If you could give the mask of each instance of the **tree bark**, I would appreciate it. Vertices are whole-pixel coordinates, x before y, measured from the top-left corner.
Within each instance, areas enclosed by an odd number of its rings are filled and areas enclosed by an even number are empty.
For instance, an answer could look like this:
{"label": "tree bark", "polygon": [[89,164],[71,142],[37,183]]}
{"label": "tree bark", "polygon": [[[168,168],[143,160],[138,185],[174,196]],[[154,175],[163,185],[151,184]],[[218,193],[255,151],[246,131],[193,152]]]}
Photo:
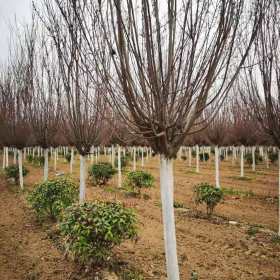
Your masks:
{"label": "tree bark", "polygon": [[164,155],[160,155],[160,183],[161,195],[162,209],[163,221],[164,233],[165,251],[167,272],[168,280],[179,280],[179,269],[177,256],[175,224],[174,209],[174,201],[173,197],[174,191],[173,165],[172,159],[167,159]]}
{"label": "tree bark", "polygon": [[192,165],[192,151],[191,147],[188,148],[189,154],[189,167],[193,166]]}
{"label": "tree bark", "polygon": [[47,181],[48,179],[48,148],[45,148],[44,151],[44,181]]}
{"label": "tree bark", "polygon": [[215,175],[216,183],[216,187],[220,189],[221,188],[220,183],[220,175],[219,168],[220,162],[219,147],[217,146],[215,146]]}
{"label": "tree bark", "polygon": [[240,166],[241,168],[240,173],[240,177],[244,177],[244,147],[242,144],[241,149],[241,154],[240,152],[241,162]]}
{"label": "tree bark", "polygon": [[199,173],[199,147],[200,146],[196,145],[196,173]]}
{"label": "tree bark", "polygon": [[256,146],[252,147],[252,171],[254,171],[255,173],[256,169],[256,162],[255,153],[256,147],[254,147]]}
{"label": "tree bark", "polygon": [[121,166],[121,148],[119,145],[118,150],[118,187],[121,188],[122,186],[122,181]]}
{"label": "tree bark", "polygon": [[23,172],[22,157],[22,150],[18,150],[18,159],[19,173],[19,177],[20,187],[23,191],[24,188],[23,183]]}
{"label": "tree bark", "polygon": [[133,147],[133,171],[136,171],[136,149],[137,148]]}
{"label": "tree bark", "polygon": [[81,155],[80,156],[80,187],[79,198],[79,202],[82,203],[85,201],[86,185],[86,163],[85,156]]}

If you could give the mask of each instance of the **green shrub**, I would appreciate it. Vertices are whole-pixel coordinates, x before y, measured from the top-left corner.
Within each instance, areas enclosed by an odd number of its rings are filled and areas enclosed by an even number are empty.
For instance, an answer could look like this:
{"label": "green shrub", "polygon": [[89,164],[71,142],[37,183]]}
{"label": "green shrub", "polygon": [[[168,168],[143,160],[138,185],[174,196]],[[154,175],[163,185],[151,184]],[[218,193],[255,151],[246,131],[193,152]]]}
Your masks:
{"label": "green shrub", "polygon": [[[246,163],[251,165],[253,164],[253,160],[252,153],[249,153],[245,155],[245,157]],[[255,153],[255,163],[258,164],[258,163],[263,161],[263,159],[260,155],[259,153]]]}
{"label": "green shrub", "polygon": [[215,206],[221,201],[223,197],[223,193],[220,189],[213,186],[207,183],[201,183],[203,184],[196,185],[194,188],[194,195],[195,203],[198,204],[206,204],[207,214],[210,217],[213,213]]}
{"label": "green shrub", "polygon": [[[127,166],[130,159],[130,157],[126,155],[127,156],[121,156],[121,168],[123,169]],[[116,157],[115,160],[115,165],[117,168],[118,164],[118,157]]]}
{"label": "green shrub", "polygon": [[44,156],[38,156],[40,157],[36,156],[33,158],[33,164],[41,166],[45,165],[44,164]]}
{"label": "green shrub", "polygon": [[61,234],[64,238],[66,250],[69,255],[83,264],[87,264],[92,263],[100,265],[104,263],[110,257],[112,248],[127,239],[132,239],[136,237],[137,230],[136,227],[136,217],[133,211],[116,202],[95,202],[93,203],[85,203],[81,205],[73,205],[65,210],[60,226]]}
{"label": "green shrub", "polygon": [[105,163],[100,163],[92,165],[90,169],[89,173],[93,180],[93,183],[96,185],[105,185],[108,181],[116,172],[116,171],[112,166],[110,163],[103,162]]}
{"label": "green shrub", "polygon": [[[13,178],[17,184],[19,181],[19,166],[17,165],[11,165],[7,167],[6,167],[4,171],[5,172],[5,176],[8,178]],[[23,166],[22,165],[22,169],[23,177],[27,175],[29,171]]]}
{"label": "green shrub", "polygon": [[207,153],[203,153],[205,154],[201,153],[199,154],[200,160],[201,161],[208,161],[209,159],[209,154]]}
{"label": "green shrub", "polygon": [[134,192],[136,191],[140,194],[142,188],[151,188],[153,185],[154,181],[154,177],[150,174],[144,171],[133,171],[128,173],[126,181],[127,186],[131,188]]}
{"label": "green shrub", "polygon": [[278,159],[278,153],[274,152],[269,152],[268,155],[269,160],[273,163],[275,163]]}
{"label": "green shrub", "polygon": [[41,183],[35,186],[34,190],[30,193],[28,197],[28,201],[33,209],[35,210],[39,218],[48,217],[55,220],[60,216],[62,210],[74,203],[78,197],[78,188],[75,183],[65,178],[58,178]]}
{"label": "green shrub", "polygon": [[66,161],[69,163],[70,163],[71,159],[71,152],[68,152],[65,156]]}
{"label": "green shrub", "polygon": [[33,155],[29,154],[31,155],[27,155],[27,161],[30,163],[32,163],[34,159]]}

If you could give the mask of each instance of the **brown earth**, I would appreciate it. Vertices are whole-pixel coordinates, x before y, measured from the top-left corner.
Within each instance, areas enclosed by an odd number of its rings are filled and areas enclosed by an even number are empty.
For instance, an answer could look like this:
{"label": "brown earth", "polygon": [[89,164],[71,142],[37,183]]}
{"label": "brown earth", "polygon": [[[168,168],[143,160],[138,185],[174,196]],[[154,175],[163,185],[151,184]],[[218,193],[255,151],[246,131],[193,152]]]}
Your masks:
{"label": "brown earth", "polygon": [[[248,165],[245,171],[246,179],[240,180],[238,162],[232,165],[231,160],[222,162],[221,169],[221,185],[226,189],[232,188],[239,191],[233,195],[226,195],[223,203],[218,206],[213,219],[209,220],[201,213],[206,211],[203,207],[197,208],[200,212],[194,211],[196,207],[192,200],[192,190],[194,185],[201,182],[214,183],[214,165],[212,161],[201,164],[199,174],[195,173],[193,168],[188,168],[187,162],[176,160],[175,165],[175,201],[185,206],[176,210],[177,243],[181,275],[181,280],[188,280],[191,271],[196,271],[200,279],[224,279],[265,280],[280,279],[280,247],[279,242],[272,242],[271,238],[274,231],[278,229],[277,170],[277,166],[271,165],[269,169],[262,165],[257,165],[257,172],[252,172]],[[17,187],[6,183],[2,179],[0,186],[0,279],[8,280],[21,279],[86,279],[78,272],[79,268],[69,260],[65,260],[61,251],[56,248],[53,242],[49,240],[45,230],[37,222],[31,211],[26,205],[24,194],[16,192]],[[146,163],[144,169],[152,173],[156,179],[155,188],[144,192],[151,197],[147,200],[129,197],[121,190],[117,189],[117,178],[113,179],[107,187],[102,188],[94,187],[88,181],[87,200],[103,199],[112,200],[117,199],[136,209],[139,221],[139,239],[137,243],[127,242],[115,249],[115,259],[142,272],[144,279],[165,279],[164,255],[159,185],[159,158],[153,158]],[[30,172],[25,179],[26,188],[31,190],[35,182],[39,182],[42,177],[42,169],[26,164]],[[61,159],[58,167],[59,171],[68,172],[68,165]],[[78,160],[76,160],[73,177],[78,179]],[[228,220],[238,221],[238,225],[229,225]],[[51,163],[50,170],[50,176],[54,176]],[[248,230],[253,230],[253,234],[248,234]]]}

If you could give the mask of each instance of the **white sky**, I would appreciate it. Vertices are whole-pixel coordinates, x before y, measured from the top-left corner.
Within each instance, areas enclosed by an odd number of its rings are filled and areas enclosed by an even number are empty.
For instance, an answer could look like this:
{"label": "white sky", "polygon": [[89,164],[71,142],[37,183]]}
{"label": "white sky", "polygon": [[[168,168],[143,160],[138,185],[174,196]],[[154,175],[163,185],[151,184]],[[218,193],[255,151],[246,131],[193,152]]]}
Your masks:
{"label": "white sky", "polygon": [[5,61],[7,57],[8,53],[8,41],[9,37],[10,29],[9,25],[13,24],[16,18],[19,25],[30,21],[31,17],[31,0],[0,0],[0,63]]}

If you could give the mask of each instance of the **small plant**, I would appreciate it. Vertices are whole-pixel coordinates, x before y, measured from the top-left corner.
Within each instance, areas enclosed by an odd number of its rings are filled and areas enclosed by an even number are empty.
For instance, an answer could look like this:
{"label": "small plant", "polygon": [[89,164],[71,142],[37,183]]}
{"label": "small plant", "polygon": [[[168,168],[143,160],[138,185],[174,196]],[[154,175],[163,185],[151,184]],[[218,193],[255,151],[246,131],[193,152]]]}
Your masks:
{"label": "small plant", "polygon": [[271,163],[275,163],[278,159],[278,153],[274,152],[269,152],[268,155],[268,157],[271,162]]}
{"label": "small plant", "polygon": [[48,217],[52,219],[55,220],[60,216],[62,210],[74,203],[78,197],[78,189],[75,183],[65,178],[60,178],[58,179],[49,180],[40,184],[36,185],[34,190],[30,193],[28,197],[28,201],[33,209],[35,210],[39,218]]}
{"label": "small plant", "polygon": [[83,264],[87,264],[91,263],[101,265],[109,259],[113,247],[120,244],[125,240],[135,238],[137,233],[136,224],[136,217],[134,213],[131,209],[125,208],[122,204],[115,202],[102,202],[89,203],[85,203],[81,205],[73,205],[65,210],[62,221],[59,226],[65,242],[66,252],[75,259],[80,261]]}
{"label": "small plant", "polygon": [[31,155],[27,155],[27,161],[30,163],[32,163],[34,159],[33,155],[29,154]]}
{"label": "small plant", "polygon": [[197,204],[201,204],[205,203],[206,204],[207,214],[209,217],[213,214],[214,209],[218,203],[222,200],[223,196],[223,194],[222,190],[211,185],[207,183],[201,183],[203,184],[196,185],[194,188],[194,195],[195,203]]}
{"label": "small plant", "polygon": [[105,163],[100,163],[92,165],[92,166],[90,169],[89,173],[93,180],[93,183],[96,185],[105,185],[113,176],[116,172],[116,170],[112,167],[113,166],[109,163],[103,162]]}
{"label": "small plant", "polygon": [[185,208],[184,204],[180,202],[176,201],[175,200],[173,206],[174,204],[174,208]]}
{"label": "small plant", "polygon": [[43,166],[44,164],[44,156],[40,156],[38,157],[39,156],[33,158],[33,164],[40,166]]}
{"label": "small plant", "polygon": [[[121,168],[124,169],[128,164],[130,157],[128,156],[121,156]],[[118,164],[118,159],[116,156],[115,161],[115,165],[117,168]]]}
{"label": "small plant", "polygon": [[252,227],[251,225],[247,231],[247,234],[251,236],[255,236],[259,231],[259,228],[261,227],[254,225]]}
{"label": "small plant", "polygon": [[271,242],[275,244],[280,244],[280,235],[277,234],[273,234],[271,238]]}
{"label": "small plant", "polygon": [[208,161],[209,159],[209,154],[207,153],[201,153],[199,154],[200,160],[201,161]]}
{"label": "small plant", "polygon": [[[249,153],[245,155],[245,159],[248,164],[252,165],[253,163],[253,158],[251,153]],[[263,161],[263,159],[260,155],[259,153],[255,153],[255,163],[256,165]]]}
{"label": "small plant", "polygon": [[69,163],[70,163],[71,159],[71,153],[67,153],[65,156],[66,161]]}
{"label": "small plant", "polygon": [[131,188],[134,192],[138,192],[140,194],[142,188],[151,188],[153,185],[154,181],[154,177],[150,174],[144,171],[133,171],[128,173],[126,182],[127,186]]}
{"label": "small plant", "polygon": [[223,194],[226,195],[231,195],[245,197],[251,197],[255,196],[255,193],[250,190],[251,191],[246,191],[236,190],[232,188],[222,188]]}
{"label": "small plant", "polygon": [[[7,167],[6,167],[4,171],[7,178],[13,178],[16,184],[17,183],[18,185],[19,179],[19,166],[17,165],[12,165]],[[23,166],[22,167],[22,172],[23,177],[27,175],[29,171]]]}
{"label": "small plant", "polygon": [[181,159],[185,161],[187,160],[187,158],[184,154],[182,157],[181,155]]}

